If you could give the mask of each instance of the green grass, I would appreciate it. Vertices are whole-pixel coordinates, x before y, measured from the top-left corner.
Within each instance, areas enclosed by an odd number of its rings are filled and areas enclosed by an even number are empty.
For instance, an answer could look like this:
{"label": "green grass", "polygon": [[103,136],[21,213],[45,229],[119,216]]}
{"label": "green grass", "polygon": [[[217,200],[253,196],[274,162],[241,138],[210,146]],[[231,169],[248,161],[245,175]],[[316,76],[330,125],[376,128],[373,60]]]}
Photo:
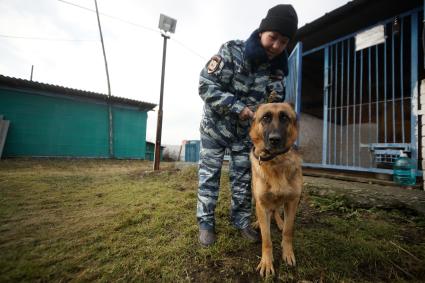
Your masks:
{"label": "green grass", "polygon": [[[195,214],[197,191],[197,167],[187,167],[179,170],[171,163],[163,163],[161,172],[150,172],[152,163],[141,161],[82,160],[17,160],[0,161],[0,282],[33,281],[182,282],[257,282],[261,280],[255,269],[261,254],[261,244],[248,244],[228,222],[230,198],[227,172],[223,172],[221,193],[216,214],[218,241],[212,248],[201,248],[197,241],[198,232]],[[315,282],[388,282],[421,281],[425,276],[425,219],[394,211],[362,210],[351,207],[342,200],[315,197],[304,194],[297,217],[294,243],[298,266],[290,269],[282,263],[280,245],[281,236],[275,225],[272,225],[276,276],[267,281],[296,282],[304,280]]]}

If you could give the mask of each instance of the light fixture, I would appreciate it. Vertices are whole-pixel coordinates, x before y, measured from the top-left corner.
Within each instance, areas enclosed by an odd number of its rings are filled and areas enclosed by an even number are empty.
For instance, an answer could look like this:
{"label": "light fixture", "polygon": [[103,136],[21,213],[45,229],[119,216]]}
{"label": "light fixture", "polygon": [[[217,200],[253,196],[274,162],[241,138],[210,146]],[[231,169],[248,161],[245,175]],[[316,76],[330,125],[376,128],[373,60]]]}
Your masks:
{"label": "light fixture", "polygon": [[159,26],[158,26],[160,30],[165,31],[163,32],[175,33],[175,31],[177,20],[174,19],[163,14],[160,14]]}

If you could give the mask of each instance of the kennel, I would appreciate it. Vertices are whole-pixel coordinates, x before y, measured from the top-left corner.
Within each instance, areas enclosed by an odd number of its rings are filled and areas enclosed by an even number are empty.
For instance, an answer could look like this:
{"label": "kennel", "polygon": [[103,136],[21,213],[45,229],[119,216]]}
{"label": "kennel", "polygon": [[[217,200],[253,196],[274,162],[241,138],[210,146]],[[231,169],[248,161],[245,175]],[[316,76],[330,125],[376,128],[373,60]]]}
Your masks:
{"label": "kennel", "polygon": [[298,143],[303,153],[305,167],[320,168],[392,174],[392,165],[402,151],[415,160],[419,160],[418,115],[418,99],[419,81],[424,78],[423,65],[423,1],[369,1],[359,0],[350,2],[300,29],[296,39],[302,43],[294,47],[290,59],[290,74],[287,79],[287,99],[294,103],[300,119],[300,135]]}

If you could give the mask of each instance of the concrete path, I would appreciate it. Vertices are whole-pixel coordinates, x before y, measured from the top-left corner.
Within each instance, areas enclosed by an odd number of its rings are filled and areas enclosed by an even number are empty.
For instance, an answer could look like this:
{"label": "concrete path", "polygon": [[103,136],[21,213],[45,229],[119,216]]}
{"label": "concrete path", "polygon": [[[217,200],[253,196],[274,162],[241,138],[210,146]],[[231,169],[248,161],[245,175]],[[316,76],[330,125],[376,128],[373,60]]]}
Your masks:
{"label": "concrete path", "polygon": [[327,178],[304,176],[304,185],[306,192],[312,195],[323,196],[329,196],[342,197],[351,203],[356,207],[369,209],[373,207],[385,209],[396,209],[407,210],[419,215],[425,216],[425,191],[418,189],[408,189],[401,187],[380,185],[369,183],[338,180]]}

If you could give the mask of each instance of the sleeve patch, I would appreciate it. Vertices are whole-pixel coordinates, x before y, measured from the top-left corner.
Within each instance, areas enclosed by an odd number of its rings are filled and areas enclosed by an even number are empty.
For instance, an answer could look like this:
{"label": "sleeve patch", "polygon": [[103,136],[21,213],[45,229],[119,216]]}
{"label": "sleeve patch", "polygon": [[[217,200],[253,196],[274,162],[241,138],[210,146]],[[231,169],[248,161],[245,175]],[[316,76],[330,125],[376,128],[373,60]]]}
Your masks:
{"label": "sleeve patch", "polygon": [[218,69],[219,71],[219,67],[222,67],[223,64],[221,64],[222,62],[222,58],[220,56],[216,55],[212,57],[207,64],[207,70],[208,74],[210,74],[215,73]]}

